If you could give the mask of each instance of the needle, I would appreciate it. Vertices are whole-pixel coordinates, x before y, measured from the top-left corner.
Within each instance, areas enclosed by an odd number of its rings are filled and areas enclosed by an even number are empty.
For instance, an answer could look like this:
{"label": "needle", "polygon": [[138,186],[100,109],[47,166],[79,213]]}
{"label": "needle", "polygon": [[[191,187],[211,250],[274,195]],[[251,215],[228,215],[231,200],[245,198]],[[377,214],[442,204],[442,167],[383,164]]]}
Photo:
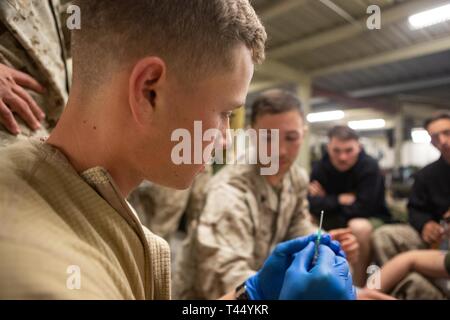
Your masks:
{"label": "needle", "polygon": [[321,237],[322,226],[323,220],[324,212],[322,209],[320,219],[319,228],[317,232],[317,236],[315,244],[315,252],[313,260],[313,265],[315,265],[319,254],[319,248]]}

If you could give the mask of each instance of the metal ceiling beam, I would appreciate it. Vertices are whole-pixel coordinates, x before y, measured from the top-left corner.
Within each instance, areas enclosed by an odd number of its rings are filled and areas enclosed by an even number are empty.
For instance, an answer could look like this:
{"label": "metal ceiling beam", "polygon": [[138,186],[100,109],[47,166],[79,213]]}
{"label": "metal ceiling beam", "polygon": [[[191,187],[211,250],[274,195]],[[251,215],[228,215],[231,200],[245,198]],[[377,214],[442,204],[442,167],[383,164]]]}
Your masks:
{"label": "metal ceiling beam", "polygon": [[[268,56],[273,59],[279,59],[288,56],[320,48],[329,44],[341,41],[354,37],[363,32],[367,31],[366,21],[369,16],[365,16],[354,23],[335,28],[333,28],[300,40],[286,44],[268,51]],[[448,3],[448,0],[418,0],[414,1],[409,1],[389,9],[381,10],[382,28],[388,25],[406,18],[410,15],[426,9],[441,5],[441,4]]]}
{"label": "metal ceiling beam", "polygon": [[450,76],[445,76],[437,78],[426,79],[415,81],[407,82],[384,86],[379,86],[356,90],[352,91],[348,93],[349,96],[355,98],[359,98],[377,96],[381,96],[398,93],[402,93],[415,90],[419,90],[431,88],[438,87],[450,84]]}
{"label": "metal ceiling beam", "polygon": [[355,108],[369,108],[379,110],[388,113],[393,114],[397,112],[397,109],[396,105],[389,103],[382,103],[378,101],[367,99],[358,99],[348,96],[347,94],[333,91],[317,87],[314,87],[313,94],[314,97],[321,97],[328,98],[334,102],[341,104],[344,106]]}
{"label": "metal ceiling beam", "polygon": [[450,36],[421,43],[402,48],[380,53],[364,58],[322,68],[314,70],[310,72],[313,77],[318,77],[340,72],[344,72],[376,66],[395,62],[427,55],[444,51],[450,50]]}
{"label": "metal ceiling beam", "polygon": [[353,24],[357,22],[355,18],[350,15],[349,13],[339,6],[332,1],[330,0],[319,0],[322,4],[326,6],[344,19],[348,22]]}
{"label": "metal ceiling beam", "polygon": [[[450,109],[450,103],[448,100],[437,98],[430,97],[421,95],[409,94],[402,94],[397,97],[397,100],[404,103],[408,102],[409,103],[418,103],[427,105],[431,105],[439,109]],[[430,112],[429,111],[427,116],[429,116]]]}
{"label": "metal ceiling beam", "polygon": [[280,1],[278,0],[270,6],[261,10],[258,11],[258,15],[262,21],[267,21],[283,14],[307,2],[307,0],[290,0]]}
{"label": "metal ceiling beam", "polygon": [[[378,101],[366,99],[370,97],[383,96],[394,94],[402,94],[397,98],[403,98],[408,97],[411,101],[413,96],[404,94],[407,92],[444,86],[450,84],[450,76],[439,77],[395,84],[386,86],[378,86],[356,90],[345,93],[341,93],[316,87],[314,87],[313,93],[313,97],[310,102],[313,106],[319,105],[333,101],[347,106],[353,108],[371,108],[389,112],[395,112],[395,108],[390,104],[381,103]],[[261,81],[250,84],[249,93],[263,90],[275,87],[285,83],[281,81]],[[450,106],[450,102],[445,102],[441,99],[433,99],[429,97],[418,96],[414,96],[416,101],[426,102],[438,106]]]}
{"label": "metal ceiling beam", "polygon": [[272,60],[268,59],[261,65],[256,68],[256,73],[260,73],[278,80],[288,81],[299,82],[309,76],[302,70],[295,69],[282,63]]}

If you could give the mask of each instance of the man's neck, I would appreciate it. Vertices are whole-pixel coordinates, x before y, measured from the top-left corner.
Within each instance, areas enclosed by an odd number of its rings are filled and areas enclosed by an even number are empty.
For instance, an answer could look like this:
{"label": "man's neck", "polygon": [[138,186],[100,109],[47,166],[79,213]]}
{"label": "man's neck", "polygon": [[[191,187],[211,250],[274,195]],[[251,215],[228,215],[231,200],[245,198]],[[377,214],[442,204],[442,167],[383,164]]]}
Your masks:
{"label": "man's neck", "polygon": [[83,107],[86,111],[86,106],[71,105],[70,101],[58,123],[58,124],[46,142],[55,147],[63,153],[78,173],[81,173],[88,169],[95,167],[102,167],[108,171],[124,198],[143,180],[127,166],[127,161],[123,158],[123,154],[114,149],[114,138],[107,133],[108,128],[100,121],[94,119],[101,119],[93,114],[88,116],[80,114],[76,109]]}
{"label": "man's neck", "polygon": [[268,175],[263,177],[268,181],[268,182],[271,186],[276,188],[281,186],[282,184],[283,179],[284,177],[284,173],[283,175],[279,174],[280,175]]}

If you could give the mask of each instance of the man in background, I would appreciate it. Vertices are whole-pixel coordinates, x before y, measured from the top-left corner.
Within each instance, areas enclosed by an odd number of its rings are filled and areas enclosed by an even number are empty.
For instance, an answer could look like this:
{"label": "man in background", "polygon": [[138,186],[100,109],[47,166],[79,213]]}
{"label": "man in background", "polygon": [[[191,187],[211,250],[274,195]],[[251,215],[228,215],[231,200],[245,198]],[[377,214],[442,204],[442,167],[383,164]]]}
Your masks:
{"label": "man in background", "polygon": [[[257,132],[279,130],[279,154],[279,169],[275,174],[261,175],[261,169],[265,167],[260,161],[256,164],[229,164],[219,171],[208,183],[205,205],[199,218],[192,225],[176,269],[175,280],[175,297],[185,299],[213,299],[221,296],[253,274],[259,269],[278,243],[316,232],[319,227],[312,223],[308,207],[308,177],[305,171],[295,164],[303,139],[306,128],[304,114],[299,99],[288,91],[275,89],[263,92],[251,106],[251,127]],[[341,243],[342,247],[351,263],[358,260],[358,245],[354,236],[348,230],[334,230],[329,233]],[[271,150],[271,145],[277,142],[269,137],[263,135],[260,139],[267,139],[267,149]]]}
{"label": "man in background", "polygon": [[390,214],[386,204],[384,179],[379,168],[377,161],[365,153],[360,143],[358,133],[346,126],[336,126],[328,132],[328,139],[327,152],[319,162],[313,167],[310,180],[309,191],[310,210],[317,220],[322,210],[325,212],[324,227],[329,229],[338,228],[349,228],[356,237],[360,247],[360,254],[359,263],[354,266],[353,272],[355,284],[359,286],[365,286],[366,271],[371,259],[371,236],[374,229],[390,219]]}
{"label": "man in background", "polygon": [[[382,265],[400,253],[417,249],[441,249],[448,250],[449,233],[445,233],[444,225],[448,225],[450,218],[450,115],[448,111],[435,113],[425,121],[424,126],[431,138],[431,143],[441,152],[441,157],[436,161],[428,165],[415,174],[414,182],[409,199],[408,207],[409,217],[409,224],[383,226],[374,233],[373,238],[375,256],[378,264]],[[431,282],[424,275],[417,273],[412,273],[392,290],[392,294],[398,297],[410,299],[440,299],[450,296],[447,288],[438,288],[435,281]]]}

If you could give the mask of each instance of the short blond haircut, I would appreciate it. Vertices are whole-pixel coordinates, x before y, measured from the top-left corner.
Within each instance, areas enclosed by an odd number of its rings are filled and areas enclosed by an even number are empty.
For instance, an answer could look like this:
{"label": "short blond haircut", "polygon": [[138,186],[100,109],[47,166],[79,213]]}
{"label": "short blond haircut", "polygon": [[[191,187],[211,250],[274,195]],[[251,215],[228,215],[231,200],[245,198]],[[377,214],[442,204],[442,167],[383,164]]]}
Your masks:
{"label": "short blond haircut", "polygon": [[73,31],[72,46],[74,69],[74,78],[92,85],[107,80],[117,68],[127,66],[146,56],[159,56],[166,62],[169,70],[175,71],[184,79],[195,80],[209,73],[231,67],[231,52],[238,44],[243,44],[251,51],[254,64],[262,63],[265,57],[265,44],[267,36],[264,28],[248,0],[78,0],[74,2],[81,8],[81,29]]}

